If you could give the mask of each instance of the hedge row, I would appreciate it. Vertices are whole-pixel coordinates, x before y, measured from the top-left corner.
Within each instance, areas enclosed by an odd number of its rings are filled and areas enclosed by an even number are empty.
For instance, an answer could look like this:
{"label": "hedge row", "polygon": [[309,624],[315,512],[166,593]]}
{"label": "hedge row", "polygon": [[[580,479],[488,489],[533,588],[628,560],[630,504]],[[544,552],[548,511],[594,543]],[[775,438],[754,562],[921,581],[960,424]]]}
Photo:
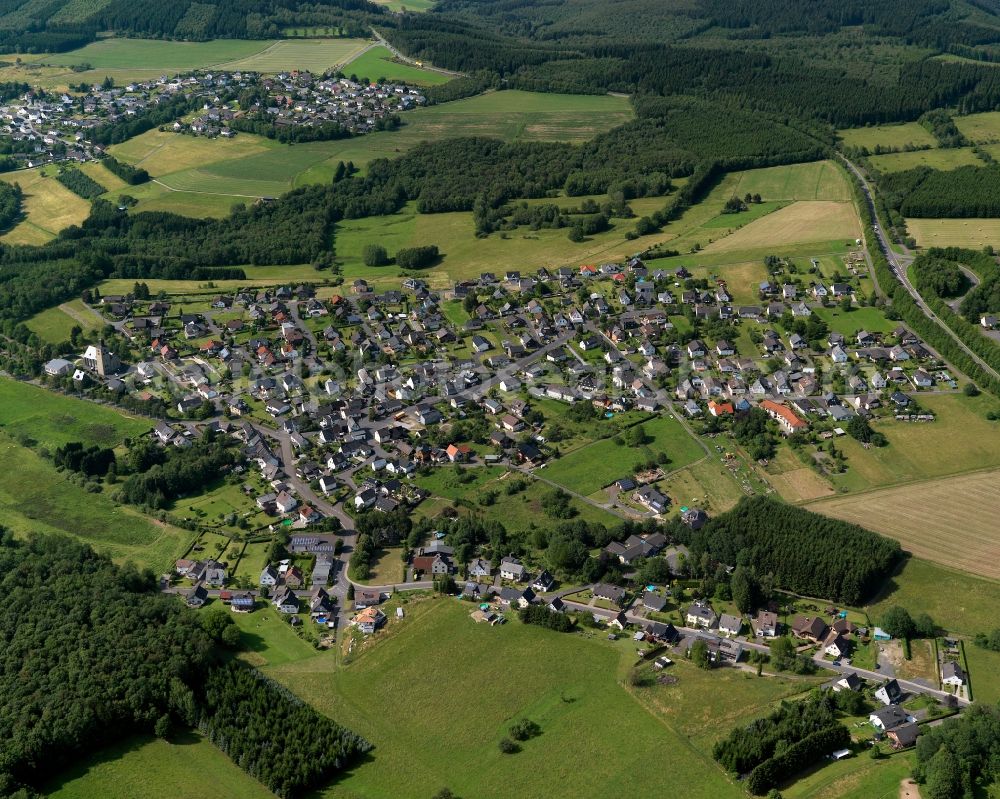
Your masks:
{"label": "hedge row", "polygon": [[811,734],[754,768],[748,776],[746,783],[749,792],[756,795],[763,795],[792,777],[838,749],[846,748],[850,743],[850,733],[843,724],[838,723]]}

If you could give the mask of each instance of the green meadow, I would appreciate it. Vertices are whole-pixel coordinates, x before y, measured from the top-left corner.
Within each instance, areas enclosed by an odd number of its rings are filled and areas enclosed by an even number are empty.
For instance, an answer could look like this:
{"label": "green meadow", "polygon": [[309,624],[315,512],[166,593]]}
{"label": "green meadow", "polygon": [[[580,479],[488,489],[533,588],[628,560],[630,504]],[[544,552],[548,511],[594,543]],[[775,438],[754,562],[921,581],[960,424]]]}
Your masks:
{"label": "green meadow", "polygon": [[620,444],[613,439],[604,439],[582,447],[552,461],[544,473],[546,478],[584,495],[590,494],[622,477],[631,476],[636,465],[646,462],[662,451],[671,460],[663,468],[669,471],[688,465],[704,455],[702,447],[675,418],[662,414],[644,422],[642,426],[647,436],[647,442],[644,446],[635,448],[624,443]]}
{"label": "green meadow", "polygon": [[115,446],[123,440],[149,431],[153,425],[151,421],[129,416],[102,405],[61,395],[33,385],[6,378],[0,378],[0,430],[14,437],[27,437],[47,447],[55,447],[74,440],[104,446]]}
{"label": "green meadow", "polygon": [[435,85],[444,83],[452,79],[448,75],[399,62],[394,60],[391,51],[382,46],[376,46],[367,50],[350,61],[342,69],[346,74],[366,78],[371,82],[384,79],[389,82],[400,82],[421,85]]}
{"label": "green meadow", "polygon": [[937,141],[931,133],[919,123],[912,122],[900,124],[864,127],[838,130],[837,135],[846,147],[863,147],[873,152],[877,146],[893,149],[904,149],[907,145],[914,146],[928,146],[934,148],[938,146]]}

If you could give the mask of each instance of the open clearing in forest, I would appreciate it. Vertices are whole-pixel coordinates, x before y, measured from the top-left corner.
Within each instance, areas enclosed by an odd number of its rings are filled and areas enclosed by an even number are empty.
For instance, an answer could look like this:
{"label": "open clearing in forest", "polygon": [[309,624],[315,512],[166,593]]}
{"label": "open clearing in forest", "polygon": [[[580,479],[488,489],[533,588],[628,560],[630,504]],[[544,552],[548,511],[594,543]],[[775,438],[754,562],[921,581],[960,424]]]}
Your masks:
{"label": "open clearing in forest", "polygon": [[860,227],[853,205],[846,202],[818,201],[801,201],[793,203],[749,224],[730,235],[706,246],[705,251],[709,253],[754,248],[768,245],[778,247],[787,244],[825,241],[835,239],[853,239],[860,235]]}
{"label": "open clearing in forest", "polygon": [[832,160],[814,162],[756,169],[734,173],[735,181],[732,191],[733,195],[743,197],[747,193],[760,195],[764,201],[789,201],[812,200],[847,201],[851,199],[850,187],[846,180],[842,169]]}
{"label": "open clearing in forest", "polygon": [[966,218],[922,219],[912,218],[906,220],[907,229],[922,248],[957,246],[978,249],[988,244],[995,245],[1000,241],[1000,219],[982,218]]}
{"label": "open clearing in forest", "polygon": [[932,134],[919,123],[911,122],[905,124],[864,127],[837,130],[837,135],[846,147],[865,147],[872,153],[877,146],[894,149],[904,149],[907,145],[937,147],[938,143]]}
{"label": "open clearing in forest", "polygon": [[811,510],[862,525],[899,541],[904,548],[918,557],[991,578],[1000,579],[1000,529],[996,515],[1000,502],[1000,472],[990,471],[932,480],[845,497],[838,497],[809,505]]}
{"label": "open clearing in forest", "polygon": [[879,171],[886,172],[895,172],[908,170],[921,166],[926,166],[940,170],[948,170],[967,165],[981,166],[985,164],[975,155],[970,147],[962,148],[942,148],[927,150],[893,153],[870,157],[871,164]]}
{"label": "open clearing in forest", "polygon": [[955,124],[963,135],[975,144],[991,144],[1000,143],[1000,112],[994,111],[989,112],[953,117]]}

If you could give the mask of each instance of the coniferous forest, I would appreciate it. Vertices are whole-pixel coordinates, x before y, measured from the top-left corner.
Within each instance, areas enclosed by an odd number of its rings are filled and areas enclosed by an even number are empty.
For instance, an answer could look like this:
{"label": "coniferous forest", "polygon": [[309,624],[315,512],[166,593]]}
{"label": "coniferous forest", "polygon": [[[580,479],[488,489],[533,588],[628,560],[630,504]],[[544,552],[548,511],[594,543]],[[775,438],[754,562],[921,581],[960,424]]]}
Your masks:
{"label": "coniferous forest", "polygon": [[[223,665],[216,640],[200,616],[186,609],[178,597],[160,594],[153,573],[118,566],[86,546],[61,536],[34,536],[22,542],[0,528],[0,589],[4,597],[0,613],[0,746],[0,795],[32,796],[35,785],[75,759],[132,733],[170,734],[171,730],[199,725],[242,768],[284,798],[323,783],[371,745],[270,683],[253,669],[235,664]],[[279,746],[260,746],[262,739]]]}

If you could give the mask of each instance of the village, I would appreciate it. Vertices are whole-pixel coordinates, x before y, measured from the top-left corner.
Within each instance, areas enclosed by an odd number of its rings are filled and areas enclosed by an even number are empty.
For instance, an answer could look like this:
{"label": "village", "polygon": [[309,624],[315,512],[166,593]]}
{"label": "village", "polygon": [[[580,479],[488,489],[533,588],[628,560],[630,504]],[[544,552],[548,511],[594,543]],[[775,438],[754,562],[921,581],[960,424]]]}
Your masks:
{"label": "village", "polygon": [[177,118],[165,122],[165,129],[199,136],[231,138],[242,125],[273,126],[277,132],[300,128],[312,131],[332,126],[344,135],[362,135],[382,127],[398,113],[424,105],[427,100],[418,88],[388,83],[363,83],[338,74],[315,75],[305,70],[268,75],[253,72],[201,71],[116,86],[110,80],[101,85],[75,87],[80,91],[56,94],[34,89],[0,107],[0,137],[10,140],[15,168],[29,168],[55,162],[84,162],[104,157],[105,145],[93,140],[93,131],[115,125],[136,121],[164,106],[178,109]]}

